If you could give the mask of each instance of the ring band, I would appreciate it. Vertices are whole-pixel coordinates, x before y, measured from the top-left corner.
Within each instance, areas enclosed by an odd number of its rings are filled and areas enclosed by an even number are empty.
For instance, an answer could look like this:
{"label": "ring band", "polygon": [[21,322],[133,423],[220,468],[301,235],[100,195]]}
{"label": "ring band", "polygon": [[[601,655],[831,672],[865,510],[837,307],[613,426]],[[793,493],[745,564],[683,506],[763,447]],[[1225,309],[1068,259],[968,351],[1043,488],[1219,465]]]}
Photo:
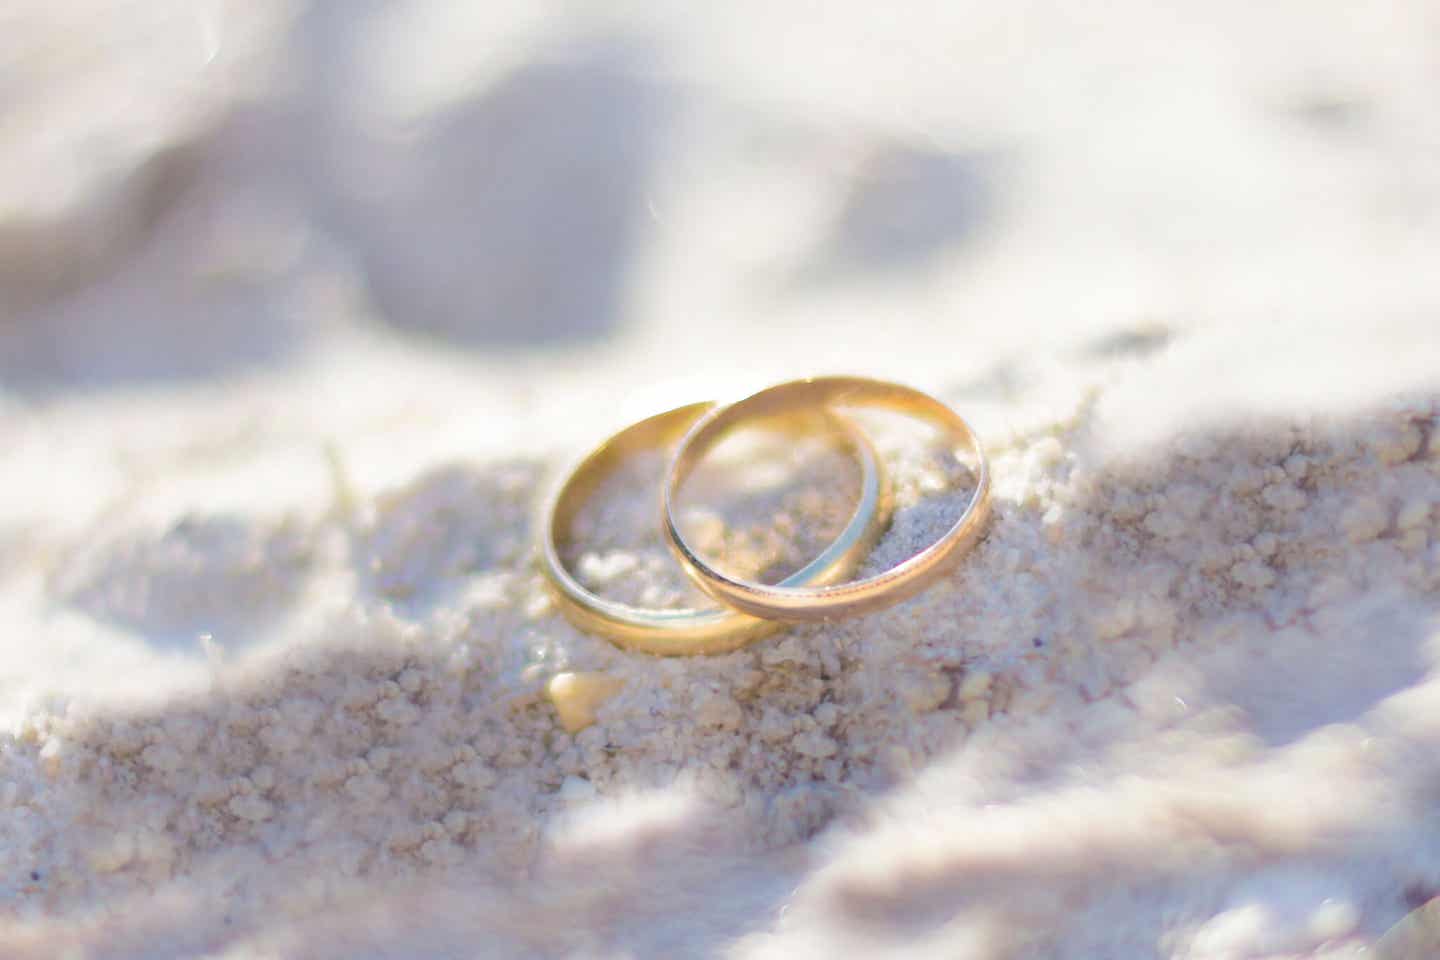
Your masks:
{"label": "ring band", "polygon": [[[559,544],[568,541],[577,511],[608,475],[634,454],[651,449],[671,450],[697,421],[717,407],[714,403],[704,402],[677,408],[635,423],[606,440],[580,462],[550,498],[541,529],[543,568],[565,617],[578,628],[604,636],[626,649],[661,655],[726,653],[784,628],[785,624],[720,607],[700,609],[646,609],[602,598],[581,585],[560,560]],[[888,478],[868,435],[848,419],[819,410],[853,449],[862,469],[861,493],[856,507],[843,532],[810,563],[780,582],[787,586],[837,582],[853,573],[889,523],[891,500]],[[776,418],[782,426],[796,422],[798,409]],[[812,424],[816,409],[803,410]]]}
{"label": "ring band", "polygon": [[[671,460],[664,484],[665,535],[685,571],[703,591],[728,606],[757,617],[794,622],[827,621],[856,616],[886,608],[917,593],[947,570],[948,565],[977,542],[989,517],[989,473],[982,448],[967,422],[939,400],[912,388],[867,378],[826,377],[787,382],[767,389],[726,407],[711,409],[696,421]],[[967,447],[978,461],[975,491],[960,518],[933,544],[896,566],[863,580],[833,585],[811,586],[787,582],[770,585],[734,578],[705,563],[686,543],[677,524],[675,506],[678,490],[704,456],[729,432],[745,421],[815,407],[843,407],[848,405],[888,409],[917,417],[941,428],[955,444],[952,451]]]}

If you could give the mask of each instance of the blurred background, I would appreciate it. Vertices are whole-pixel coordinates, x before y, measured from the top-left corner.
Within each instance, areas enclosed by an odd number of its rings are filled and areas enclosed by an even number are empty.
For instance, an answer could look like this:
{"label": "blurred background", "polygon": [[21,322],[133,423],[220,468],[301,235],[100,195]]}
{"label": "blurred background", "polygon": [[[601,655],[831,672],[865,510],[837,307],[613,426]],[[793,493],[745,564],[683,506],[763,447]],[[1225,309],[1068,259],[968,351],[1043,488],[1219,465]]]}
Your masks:
{"label": "blurred background", "polygon": [[[64,703],[208,683],[222,655],[330,636],[368,654],[394,645],[326,618],[387,602],[443,647],[482,589],[504,676],[520,675],[540,643],[519,582],[529,575],[531,505],[548,469],[635,417],[784,377],[840,372],[894,377],[952,400],[996,451],[1029,415],[1047,437],[1105,404],[1104,436],[1168,403],[1171,426],[1214,415],[1221,393],[1247,411],[1275,392],[1367,412],[1398,389],[1440,384],[1440,4],[1431,0],[1167,0],[860,3],[360,0],[13,0],[0,6],[0,732]],[[1390,688],[1421,668],[1400,655],[1421,633],[1376,619],[1387,642],[1345,645],[1381,663],[1373,683],[1342,657],[1297,689],[1328,707]],[[112,810],[86,793],[38,811]],[[990,603],[1003,608],[1020,582],[1007,571]],[[65,838],[34,828],[26,842],[38,850]],[[206,867],[231,884],[232,863],[217,855]]]}
{"label": "blurred background", "polygon": [[311,508],[331,497],[337,461],[358,493],[405,480],[435,461],[554,455],[657,408],[778,378],[837,371],[890,376],[960,399],[986,433],[1037,383],[1209,338],[1223,348],[1195,353],[1178,394],[1201,399],[1226,382],[1246,405],[1289,370],[1308,369],[1312,395],[1355,379],[1357,347],[1373,346],[1372,379],[1434,351],[1440,295],[1440,6],[1426,0],[1380,4],[1123,2],[1101,10],[1058,2],[865,4],[453,4],[441,0],[25,1],[0,11],[0,433],[7,452],[0,528],[71,532],[114,512]]}
{"label": "blurred background", "polygon": [[1440,189],[1440,6],[1424,0],[1378,4],[1125,2],[1100,8],[1058,2],[865,4],[458,4],[434,0],[148,0],[9,3],[0,21],[0,383],[11,398],[252,375],[377,351],[388,357],[445,355],[527,383],[569,365],[603,368],[611,381],[750,368],[981,372],[1009,354],[1034,349],[1142,350],[1211,320],[1260,324],[1289,314],[1359,323],[1435,310]]}

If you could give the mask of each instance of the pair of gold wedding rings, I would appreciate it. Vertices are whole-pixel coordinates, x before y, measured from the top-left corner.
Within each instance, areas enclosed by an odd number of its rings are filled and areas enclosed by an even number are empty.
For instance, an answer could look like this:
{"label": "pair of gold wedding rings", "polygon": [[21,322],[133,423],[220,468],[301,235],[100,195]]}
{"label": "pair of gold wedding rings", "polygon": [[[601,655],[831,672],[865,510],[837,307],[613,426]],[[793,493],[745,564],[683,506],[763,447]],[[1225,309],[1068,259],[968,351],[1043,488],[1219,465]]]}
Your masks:
{"label": "pair of gold wedding rings", "polygon": [[[600,635],[625,648],[660,655],[714,654],[730,651],[798,622],[833,621],[883,609],[916,594],[934,581],[981,537],[989,515],[989,474],[983,451],[970,426],[946,405],[921,391],[889,382],[855,377],[823,377],[780,383],[726,406],[707,401],[680,407],[633,424],[606,440],[575,467],[550,499],[541,529],[540,552],[544,569],[563,614],[580,629]],[[831,423],[859,461],[862,474],[860,497],[844,530],[812,562],[774,585],[733,577],[705,561],[684,538],[677,520],[677,493],[708,452],[739,427],[760,423],[812,429],[818,416]],[[602,482],[633,456],[656,448],[670,451],[661,490],[662,533],[689,579],[722,606],[702,609],[646,609],[606,599],[585,588],[562,562],[560,545],[570,541],[577,513]],[[940,430],[954,456],[968,450],[976,487],[960,517],[932,543],[899,564],[864,579],[849,580],[889,525],[892,501],[887,473],[866,432],[840,412],[847,408],[886,410],[912,416]]]}

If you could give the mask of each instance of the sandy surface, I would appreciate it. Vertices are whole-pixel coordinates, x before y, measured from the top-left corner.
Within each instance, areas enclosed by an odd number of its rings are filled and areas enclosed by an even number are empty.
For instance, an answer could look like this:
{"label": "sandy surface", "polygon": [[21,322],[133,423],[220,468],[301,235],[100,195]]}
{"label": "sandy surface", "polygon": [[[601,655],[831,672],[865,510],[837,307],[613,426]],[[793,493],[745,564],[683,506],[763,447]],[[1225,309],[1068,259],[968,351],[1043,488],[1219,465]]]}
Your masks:
{"label": "sandy surface", "polygon": [[[1357,956],[1409,910],[1440,893],[1440,200],[1440,16],[1432,4],[1120,4],[1101,16],[1064,4],[874,7],[573,10],[562,5],[84,2],[0,13],[0,899],[0,955],[7,957],[1174,957],[1192,960]],[[533,511],[564,463],[628,421],[676,404],[824,371],[891,376],[941,395],[972,420],[994,459],[996,518],[990,535],[945,582],[898,608],[848,623],[802,627],[725,657],[663,660],[624,653],[570,628],[552,607],[533,561]],[[596,588],[633,599],[683,600],[683,585],[642,521],[653,502],[642,469],[596,503],[574,563]],[[732,549],[812,550],[854,481],[822,451],[755,496],[708,504],[736,533]],[[952,521],[968,482],[923,444],[879,431],[901,507],[867,570],[913,553]],[[621,683],[591,728],[567,735],[544,690],[563,671],[597,671]],[[764,514],[799,533],[775,542]]]}

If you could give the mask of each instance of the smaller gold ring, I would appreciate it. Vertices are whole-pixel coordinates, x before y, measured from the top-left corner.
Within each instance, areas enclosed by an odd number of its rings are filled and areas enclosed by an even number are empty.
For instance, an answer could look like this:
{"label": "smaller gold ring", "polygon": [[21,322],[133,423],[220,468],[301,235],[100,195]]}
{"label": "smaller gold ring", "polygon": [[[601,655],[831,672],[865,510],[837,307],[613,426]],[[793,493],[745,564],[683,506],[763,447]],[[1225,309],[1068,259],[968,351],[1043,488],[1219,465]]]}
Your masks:
{"label": "smaller gold ring", "polygon": [[[696,421],[671,460],[664,484],[665,535],[685,571],[703,591],[728,606],[758,617],[796,622],[827,621],[860,615],[894,605],[927,587],[980,538],[989,516],[989,472],[982,448],[967,422],[941,401],[910,387],[865,378],[825,377],[788,382],[765,389],[727,407],[710,410]],[[882,408],[911,415],[940,427],[955,444],[952,451],[968,447],[977,461],[976,488],[962,515],[935,542],[898,565],[862,580],[833,585],[813,586],[784,583],[769,585],[732,577],[711,566],[689,547],[678,527],[675,510],[678,490],[699,462],[730,431],[751,418],[774,416],[817,406],[828,408],[851,406]]]}
{"label": "smaller gold ring", "polygon": [[[688,405],[642,420],[620,431],[587,455],[566,478],[548,501],[540,538],[543,569],[564,616],[578,628],[606,637],[624,648],[659,655],[710,654],[728,652],[783,629],[785,624],[720,607],[700,609],[647,609],[605,599],[584,588],[568,570],[560,557],[559,544],[569,540],[578,508],[616,468],[629,457],[644,450],[662,448],[669,452],[699,418],[716,407],[712,402]],[[860,499],[844,530],[816,559],[781,582],[790,585],[836,582],[854,573],[888,524],[891,500],[888,478],[867,434],[844,417],[814,408],[775,418],[777,426],[795,429],[814,424],[817,412],[846,440],[858,459],[862,473]]]}

